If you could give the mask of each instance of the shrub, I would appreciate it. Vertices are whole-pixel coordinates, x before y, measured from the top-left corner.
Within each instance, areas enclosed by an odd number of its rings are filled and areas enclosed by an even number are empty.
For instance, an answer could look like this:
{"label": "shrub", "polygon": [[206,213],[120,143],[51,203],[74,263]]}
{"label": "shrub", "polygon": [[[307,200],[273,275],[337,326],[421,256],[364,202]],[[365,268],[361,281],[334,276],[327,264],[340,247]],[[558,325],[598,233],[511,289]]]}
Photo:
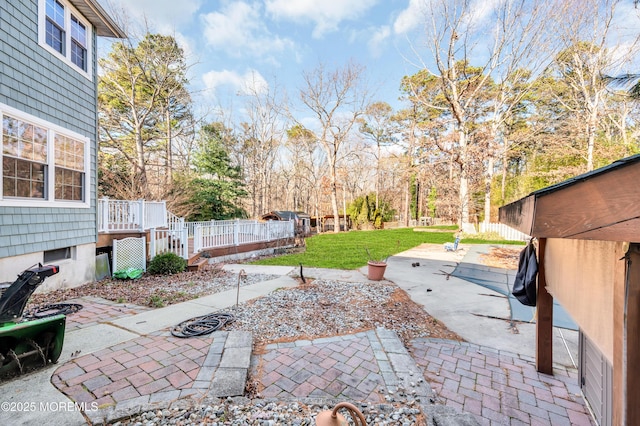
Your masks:
{"label": "shrub", "polygon": [[187,261],[174,253],[168,252],[156,256],[149,264],[147,270],[150,274],[159,275],[170,275],[185,271],[187,267]]}

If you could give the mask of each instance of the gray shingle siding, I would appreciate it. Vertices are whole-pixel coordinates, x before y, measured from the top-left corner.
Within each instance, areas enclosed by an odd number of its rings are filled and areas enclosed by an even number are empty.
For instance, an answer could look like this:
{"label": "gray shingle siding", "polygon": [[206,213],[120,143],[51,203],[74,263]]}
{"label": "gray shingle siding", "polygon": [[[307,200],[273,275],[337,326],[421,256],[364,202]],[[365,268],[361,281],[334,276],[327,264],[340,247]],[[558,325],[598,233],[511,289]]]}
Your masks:
{"label": "gray shingle siding", "polygon": [[38,44],[38,0],[12,0],[0,2],[0,102],[54,124],[78,133],[90,139],[90,160],[91,168],[88,172],[90,188],[90,209],[35,207],[3,207],[0,201],[0,258],[83,244],[94,243],[96,239],[96,181],[95,177],[96,157],[96,38],[94,33],[91,41],[92,45],[93,81],[88,79],[63,61]]}

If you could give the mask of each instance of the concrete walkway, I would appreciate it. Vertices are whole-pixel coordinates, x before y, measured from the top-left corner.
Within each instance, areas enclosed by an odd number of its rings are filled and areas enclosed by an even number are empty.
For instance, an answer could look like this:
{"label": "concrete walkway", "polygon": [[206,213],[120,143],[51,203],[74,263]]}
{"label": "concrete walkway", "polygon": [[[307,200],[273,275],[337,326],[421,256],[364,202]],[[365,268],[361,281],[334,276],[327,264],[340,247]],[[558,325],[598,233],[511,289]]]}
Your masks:
{"label": "concrete walkway", "polygon": [[[426,244],[396,255],[390,258],[385,276],[407,292],[411,299],[423,306],[427,312],[469,342],[483,346],[525,355],[532,358],[535,356],[535,323],[510,322],[511,314],[508,300],[504,295],[473,283],[450,275],[456,267],[457,263],[476,263],[483,254],[489,254],[491,245],[462,245],[458,253],[447,253],[442,250],[442,246]],[[578,335],[577,331],[554,328],[553,361],[561,366],[572,366],[577,363],[578,345]],[[416,262],[421,265],[417,267],[410,266]]]}
{"label": "concrete walkway", "polygon": [[[90,315],[69,319],[64,351],[58,365],[0,385],[3,401],[13,403],[14,410],[0,410],[0,424],[35,424],[70,425],[105,422],[142,410],[172,406],[187,398],[240,395],[243,391],[248,369],[253,369],[252,377],[262,384],[262,397],[275,400],[315,400],[328,398],[366,403],[401,401],[419,405],[427,417],[441,424],[482,424],[490,425],[523,424],[593,424],[578,389],[576,374],[563,343],[554,353],[556,363],[555,376],[536,373],[533,361],[534,334],[532,324],[517,324],[517,334],[504,318],[509,318],[506,298],[490,294],[490,290],[448,275],[470,249],[465,247],[457,253],[444,253],[441,247],[423,246],[391,258],[385,276],[404,289],[433,316],[466,339],[469,343],[416,338],[407,349],[392,331],[379,329],[349,335],[268,345],[263,353],[251,355],[251,337],[247,334],[220,331],[200,338],[178,339],[169,335],[168,328],[183,320],[234,306],[238,294],[233,290],[156,310],[116,304],[99,299],[81,300]],[[298,268],[243,265],[226,265],[225,269],[237,272],[283,274],[279,279],[243,287],[238,297],[241,302],[296,283],[288,274],[298,274]],[[363,271],[340,271],[304,268],[305,277],[367,282]]]}

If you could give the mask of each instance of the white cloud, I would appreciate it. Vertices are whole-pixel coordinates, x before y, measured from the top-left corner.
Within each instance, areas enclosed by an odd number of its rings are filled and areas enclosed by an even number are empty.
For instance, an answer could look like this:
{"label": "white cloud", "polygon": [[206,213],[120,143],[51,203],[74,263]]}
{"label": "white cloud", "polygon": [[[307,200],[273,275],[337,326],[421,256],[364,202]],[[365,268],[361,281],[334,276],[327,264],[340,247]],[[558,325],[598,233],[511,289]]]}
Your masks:
{"label": "white cloud", "polygon": [[475,26],[480,27],[487,23],[494,21],[494,12],[498,10],[503,5],[505,0],[475,0],[469,7],[469,12],[464,21],[468,26],[473,27]]}
{"label": "white cloud", "polygon": [[369,50],[373,57],[380,57],[382,52],[381,53],[382,46],[391,34],[391,30],[389,26],[382,26],[375,30],[371,36],[368,43]]}
{"label": "white cloud", "polygon": [[138,0],[134,1],[126,0],[111,0],[116,11],[119,9],[127,12],[126,16],[130,21],[144,24],[144,18],[148,19],[156,27],[155,30],[165,33],[172,32],[178,27],[184,24],[191,22],[194,16],[203,4],[203,0]]}
{"label": "white cloud", "polygon": [[[440,0],[410,0],[408,6],[396,18],[393,25],[394,33],[399,34],[403,34],[413,30],[425,23],[427,9],[440,9],[444,6],[444,2]],[[452,10],[448,13],[456,13],[464,12],[464,16],[460,17],[463,24],[469,27],[476,26],[481,26],[491,21],[494,13],[506,0],[473,0],[466,6],[458,5],[458,10],[450,5]],[[436,10],[432,13],[438,13]]]}
{"label": "white cloud", "polygon": [[337,30],[340,23],[344,20],[352,20],[356,19],[369,9],[376,4],[378,0],[274,0],[266,0],[265,3],[267,12],[276,19],[288,20],[296,22],[305,21],[314,23],[315,27],[312,34],[314,38],[320,38],[325,34]]}
{"label": "white cloud", "polygon": [[397,17],[394,23],[393,27],[395,34],[404,34],[418,27],[424,21],[424,14],[425,0],[410,0],[409,5]]}
{"label": "white cloud", "polygon": [[226,70],[218,71],[210,71],[201,76],[208,91],[215,92],[221,86],[230,86],[234,92],[240,94],[255,93],[262,94],[268,92],[268,84],[266,80],[257,70],[249,69],[244,74],[240,74],[233,71]]}
{"label": "white cloud", "polygon": [[202,17],[205,25],[204,34],[207,43],[213,47],[224,51],[233,56],[252,56],[263,57],[275,53],[280,53],[295,47],[295,43],[291,39],[281,38],[270,33],[262,19],[260,8],[257,3],[250,4],[242,1],[236,1],[224,5],[219,11],[206,14]]}

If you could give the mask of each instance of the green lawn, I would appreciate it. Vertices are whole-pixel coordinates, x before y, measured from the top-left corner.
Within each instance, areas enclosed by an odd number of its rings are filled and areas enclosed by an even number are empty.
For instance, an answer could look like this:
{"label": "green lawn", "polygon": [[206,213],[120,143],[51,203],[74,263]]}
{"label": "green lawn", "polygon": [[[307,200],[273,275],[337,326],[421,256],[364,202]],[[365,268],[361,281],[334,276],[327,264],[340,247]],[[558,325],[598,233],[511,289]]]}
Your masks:
{"label": "green lawn", "polygon": [[[433,228],[435,232],[431,232],[423,228],[421,232],[414,232],[412,228],[366,231],[353,231],[335,234],[329,233],[313,236],[306,239],[306,249],[304,253],[284,255],[256,261],[252,264],[296,266],[301,263],[306,267],[315,267],[339,269],[356,269],[366,265],[369,260],[366,249],[371,253],[372,257],[378,259],[404,251],[424,243],[442,244],[454,241],[454,232],[447,232],[437,228]],[[520,244],[516,242],[477,240],[469,240],[463,239],[461,243],[477,243],[488,244],[492,243],[507,244]]]}

